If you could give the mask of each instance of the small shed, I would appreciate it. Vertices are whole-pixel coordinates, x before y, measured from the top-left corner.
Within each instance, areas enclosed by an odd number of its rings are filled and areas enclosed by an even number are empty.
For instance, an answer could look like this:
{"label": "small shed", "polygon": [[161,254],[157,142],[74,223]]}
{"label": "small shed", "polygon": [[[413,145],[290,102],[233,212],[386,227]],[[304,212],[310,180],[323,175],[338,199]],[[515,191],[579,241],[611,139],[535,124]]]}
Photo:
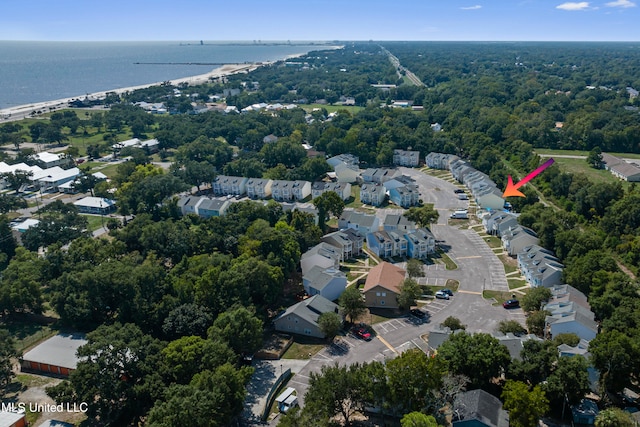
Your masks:
{"label": "small shed", "polygon": [[88,342],[84,334],[76,333],[60,333],[43,342],[24,354],[20,361],[21,363],[21,370],[25,372],[30,372],[38,374],[51,375],[63,377],[68,377],[71,372],[76,369],[79,360],[77,354],[77,349]]}
{"label": "small shed", "polygon": [[0,427],[24,427],[27,425],[26,421],[25,414],[20,412],[4,411],[0,411]]}

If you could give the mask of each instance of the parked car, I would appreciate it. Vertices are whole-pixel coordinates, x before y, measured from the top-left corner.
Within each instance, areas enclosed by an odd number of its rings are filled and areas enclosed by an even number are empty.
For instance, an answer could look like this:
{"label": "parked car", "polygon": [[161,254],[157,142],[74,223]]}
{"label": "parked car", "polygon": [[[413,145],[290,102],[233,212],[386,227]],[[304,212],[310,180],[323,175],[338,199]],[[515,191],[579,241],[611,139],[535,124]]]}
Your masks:
{"label": "parked car", "polygon": [[468,196],[464,193],[459,193],[458,195],[458,199],[463,200],[468,200]]}
{"label": "parked car", "polygon": [[447,300],[450,298],[449,295],[441,290],[440,290],[435,293],[435,298],[439,299],[443,299]]}
{"label": "parked car", "polygon": [[507,309],[512,308],[518,308],[520,305],[519,301],[516,299],[512,299],[508,300],[503,303],[503,307]]}
{"label": "parked car", "polygon": [[457,210],[451,214],[450,217],[450,218],[455,219],[468,219],[468,214],[467,210]]}
{"label": "parked car", "polygon": [[355,327],[353,331],[354,335],[359,338],[367,341],[371,340],[371,335],[365,327]]}
{"label": "parked car", "polygon": [[462,189],[456,189],[455,188],[454,193],[458,194],[460,193],[464,193],[464,190]]}
{"label": "parked car", "polygon": [[421,320],[424,320],[427,316],[427,314],[423,311],[419,309],[411,309],[410,312],[413,316]]}
{"label": "parked car", "polygon": [[441,291],[445,293],[449,296],[452,297],[454,295],[452,290],[448,289],[442,289]]}

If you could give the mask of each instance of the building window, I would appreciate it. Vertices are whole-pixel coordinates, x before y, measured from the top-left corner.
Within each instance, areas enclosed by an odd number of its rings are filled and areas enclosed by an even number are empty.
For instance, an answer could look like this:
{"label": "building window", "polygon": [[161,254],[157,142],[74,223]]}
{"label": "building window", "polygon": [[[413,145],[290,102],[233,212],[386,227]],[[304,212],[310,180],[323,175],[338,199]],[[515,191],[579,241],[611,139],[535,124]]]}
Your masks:
{"label": "building window", "polygon": [[381,296],[380,292],[376,292],[376,296],[378,297]]}
{"label": "building window", "polygon": [[380,305],[385,305],[385,301],[384,300],[380,300]]}
{"label": "building window", "polygon": [[386,292],[382,292],[381,295],[382,297],[386,297]]}
{"label": "building window", "polygon": [[311,330],[309,329],[304,329],[304,333],[307,335],[311,335]]}

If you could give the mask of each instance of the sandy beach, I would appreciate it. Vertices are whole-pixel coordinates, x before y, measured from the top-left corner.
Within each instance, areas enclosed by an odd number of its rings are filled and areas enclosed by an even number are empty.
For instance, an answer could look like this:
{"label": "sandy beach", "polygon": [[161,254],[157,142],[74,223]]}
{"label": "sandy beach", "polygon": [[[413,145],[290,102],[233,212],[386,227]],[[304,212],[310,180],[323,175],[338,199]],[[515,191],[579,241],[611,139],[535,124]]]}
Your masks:
{"label": "sandy beach", "polygon": [[[49,111],[53,109],[63,108],[67,106],[69,102],[87,97],[92,98],[104,98],[107,93],[114,92],[120,94],[161,84],[162,82],[155,82],[141,85],[109,90],[76,96],[62,99],[33,103],[4,109],[0,109],[0,123],[10,121],[22,119],[29,116],[35,111]],[[261,66],[272,64],[269,62],[262,62],[260,63],[226,64],[207,73],[199,75],[170,80],[171,84],[177,85],[186,83],[190,85],[196,85],[203,84],[212,79],[244,72],[250,72]]]}

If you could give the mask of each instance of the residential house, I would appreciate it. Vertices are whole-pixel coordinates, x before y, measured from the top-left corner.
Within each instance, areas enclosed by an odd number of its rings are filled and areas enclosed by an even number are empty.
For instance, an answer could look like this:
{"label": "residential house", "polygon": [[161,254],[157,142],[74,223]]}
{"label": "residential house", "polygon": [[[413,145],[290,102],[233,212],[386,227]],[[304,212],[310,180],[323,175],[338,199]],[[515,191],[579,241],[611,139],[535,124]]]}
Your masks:
{"label": "residential house", "polygon": [[492,234],[499,236],[501,236],[511,230],[516,228],[520,226],[517,220],[517,216],[509,213],[505,213],[501,212],[501,215],[494,217],[493,222],[492,230]]}
{"label": "residential house", "polygon": [[381,184],[402,174],[397,169],[379,168],[369,168],[363,171],[361,175],[363,182],[368,183],[372,182]]}
{"label": "residential house", "polygon": [[317,226],[319,222],[318,210],[313,203],[308,202],[304,203],[296,202],[291,203],[284,202],[280,203],[282,207],[284,212],[294,211],[298,211],[311,214],[314,218],[314,222]]}
{"label": "residential house", "polygon": [[249,178],[246,183],[245,187],[247,196],[253,199],[266,199],[272,196],[272,185],[273,181],[271,179],[253,178]]}
{"label": "residential house", "polygon": [[74,202],[73,205],[77,207],[79,212],[82,213],[103,215],[107,215],[112,212],[116,211],[116,204],[115,200],[105,198],[95,197],[85,197],[81,199]]}
{"label": "residential house", "polygon": [[345,232],[341,231],[337,231],[324,235],[321,239],[322,241],[327,243],[337,248],[342,252],[341,261],[352,258],[354,256],[353,251],[353,241]]}
{"label": "residential house", "polygon": [[291,306],[282,314],[274,320],[274,326],[277,331],[321,338],[325,337],[318,324],[318,319],[321,314],[329,312],[339,313],[338,305],[320,295],[315,295]]}
{"label": "residential house", "polygon": [[322,242],[311,248],[301,256],[300,263],[303,276],[307,274],[314,266],[319,266],[326,269],[329,268],[339,269],[339,263],[343,258],[343,254],[341,250],[330,244],[325,242]]}
{"label": "residential house", "polygon": [[514,257],[526,247],[533,245],[537,245],[539,242],[537,235],[534,231],[526,227],[518,225],[517,227],[511,228],[501,234],[502,244],[505,250],[509,255]]}
{"label": "residential house", "polygon": [[570,301],[583,306],[584,307],[590,308],[586,295],[577,289],[567,284],[555,286],[550,289],[552,293],[552,297],[549,302],[568,302]]}
{"label": "residential house", "polygon": [[429,168],[445,170],[449,170],[449,166],[452,161],[460,159],[456,155],[440,153],[435,152],[431,152],[426,156],[425,161],[426,164]]}
{"label": "residential house", "polygon": [[464,426],[475,427],[509,427],[509,417],[507,412],[503,410],[501,401],[496,397],[481,389],[477,389],[469,391],[458,393],[454,401],[452,423],[454,427],[460,427]]}
{"label": "residential house", "polygon": [[397,187],[388,190],[389,196],[390,201],[399,206],[406,209],[410,207],[418,205],[420,198],[420,194],[417,186],[409,184],[409,185]]}
{"label": "residential house", "polygon": [[351,196],[351,184],[344,182],[327,182],[322,181],[318,182],[314,182],[311,187],[312,200],[319,196],[328,191],[333,191],[344,201],[348,200]]}
{"label": "residential house", "polygon": [[593,318],[593,314],[587,315],[581,311],[563,312],[561,311],[546,317],[545,322],[547,331],[551,338],[563,333],[574,333],[583,340],[590,341],[596,337],[598,330],[598,326]]}
{"label": "residential house", "polygon": [[435,253],[435,237],[428,229],[424,228],[414,230],[410,230],[403,235],[407,242],[407,254],[410,258],[423,259],[427,258],[429,254]]}
{"label": "residential house", "polygon": [[539,286],[550,287],[561,284],[561,277],[563,266],[553,254],[553,252],[536,245],[532,245],[524,248],[517,254],[518,266],[522,274],[531,286]]}
{"label": "residential house", "polygon": [[398,149],[394,149],[393,158],[393,164],[398,166],[415,167],[419,166],[419,151],[411,151]]}
{"label": "residential house", "polygon": [[386,195],[385,187],[380,184],[374,183],[365,183],[361,185],[360,192],[360,199],[362,203],[374,206],[380,206],[385,201]]}
{"label": "residential house", "polygon": [[407,255],[407,250],[408,244],[407,240],[403,235],[393,231],[377,231],[366,235],[367,247],[378,256],[382,258],[389,258],[394,256],[398,256],[402,257]]}
{"label": "residential house", "polygon": [[197,215],[203,218],[217,217],[225,215],[226,212],[231,203],[228,199],[224,198],[205,198],[197,207]]}
{"label": "residential house", "polygon": [[34,173],[30,178],[30,179],[34,184],[35,182],[42,192],[51,191],[59,191],[59,186],[67,182],[75,180],[80,174],[80,169],[76,167],[64,170],[58,166],[46,169]]}
{"label": "residential house", "polygon": [[332,268],[326,269],[319,266],[313,266],[307,274],[303,276],[303,287],[309,296],[320,295],[331,301],[337,300],[347,287],[347,280],[346,276],[342,271]]}
{"label": "residential house", "polygon": [[365,238],[360,232],[350,228],[345,229],[340,231],[343,233],[351,240],[352,244],[352,257],[360,256],[363,251],[364,242]]}
{"label": "residential house", "polygon": [[370,308],[398,308],[398,304],[397,299],[400,293],[400,288],[405,278],[405,270],[390,263],[386,262],[382,262],[370,270],[363,289],[363,293],[365,297],[365,305]]}
{"label": "residential house", "polygon": [[201,203],[204,198],[190,195],[184,196],[179,199],[177,203],[177,207],[180,208],[182,215],[185,216],[191,214],[197,215],[197,206]]}
{"label": "residential house", "polygon": [[334,168],[340,164],[343,164],[357,166],[359,165],[359,159],[357,156],[350,154],[340,154],[338,155],[327,159],[327,163]]}
{"label": "residential house", "polygon": [[383,222],[383,229],[386,231],[395,231],[404,232],[410,230],[414,230],[417,228],[416,224],[408,219],[404,215],[392,214],[387,214]]}
{"label": "residential house", "polygon": [[[304,200],[311,195],[311,182],[302,180],[297,180],[293,182],[292,189],[292,193],[295,200],[300,201]],[[349,191],[350,193],[350,186]]]}
{"label": "residential house", "polygon": [[521,336],[516,336],[511,333],[503,334],[499,332],[493,334],[494,338],[495,338],[504,346],[508,349],[510,356],[512,360],[521,360],[521,352],[524,347],[524,342],[530,340],[542,341],[542,339],[533,334]]}
{"label": "residential house", "polygon": [[45,152],[36,153],[30,156],[37,164],[39,166],[44,169],[52,168],[52,167],[65,165],[69,163],[70,158],[66,157],[62,154]]}
{"label": "residential house", "polygon": [[502,196],[503,192],[496,187],[488,187],[474,195],[477,205],[483,209],[492,210],[500,210],[504,209],[505,201]]}
{"label": "residential house", "polygon": [[282,201],[303,200],[311,194],[311,183],[307,181],[299,181],[273,180],[271,188],[273,200]]}
{"label": "residential house", "polygon": [[355,183],[360,176],[361,172],[358,165],[354,165],[341,163],[335,166],[334,170],[337,182]]}
{"label": "residential house", "polygon": [[233,176],[217,175],[212,184],[214,194],[219,195],[244,195],[246,192],[246,184],[249,178]]}
{"label": "residential house", "polygon": [[140,148],[142,148],[148,155],[159,152],[160,147],[160,143],[157,139],[153,138],[155,139],[146,140],[141,142],[140,144]]}
{"label": "residential house", "polygon": [[[30,166],[24,163],[21,163],[10,165],[4,162],[0,162],[0,174],[5,174],[10,173],[15,174],[16,172],[20,173],[23,172],[27,174],[35,174],[41,172],[43,169],[38,166]],[[4,189],[8,184],[7,180],[3,177],[0,177],[0,189]]]}
{"label": "residential house", "polygon": [[474,171],[475,169],[467,162],[460,159],[457,159],[449,163],[449,167],[453,177],[459,182],[462,182],[466,174]]}
{"label": "residential house", "polygon": [[554,286],[562,284],[562,274],[564,266],[562,264],[549,262],[545,262],[544,264],[538,266],[532,271],[531,271],[529,276],[530,280],[529,282],[532,287],[537,287],[541,286],[548,287]]}
{"label": "residential house", "polygon": [[576,405],[571,406],[572,415],[573,421],[576,425],[584,426],[585,425],[595,425],[595,419],[599,413],[599,409],[596,402],[592,400],[586,399],[582,399],[580,403]]}
{"label": "residential house", "polygon": [[518,224],[517,219],[517,215],[509,212],[497,211],[485,211],[481,216],[483,225],[486,233],[493,235],[499,234],[497,232],[498,228],[496,224],[501,222],[512,217],[513,221],[506,225],[508,226],[515,226]]}
{"label": "residential house", "polygon": [[591,391],[597,394],[599,387],[600,372],[596,368],[592,366],[591,359],[591,355],[588,350],[589,348],[589,342],[585,340],[580,340],[576,346],[570,346],[567,344],[562,344],[557,347],[559,357],[583,357],[587,362],[588,366],[587,370],[590,384]]}
{"label": "residential house", "polygon": [[436,351],[439,347],[443,343],[449,339],[449,337],[456,331],[453,331],[449,328],[440,324],[435,326],[432,330],[428,332],[427,345],[431,351]]}
{"label": "residential house", "polygon": [[342,230],[349,228],[356,230],[365,235],[368,233],[380,230],[379,229],[379,220],[377,216],[351,210],[347,210],[345,209],[338,220],[338,228]]}

